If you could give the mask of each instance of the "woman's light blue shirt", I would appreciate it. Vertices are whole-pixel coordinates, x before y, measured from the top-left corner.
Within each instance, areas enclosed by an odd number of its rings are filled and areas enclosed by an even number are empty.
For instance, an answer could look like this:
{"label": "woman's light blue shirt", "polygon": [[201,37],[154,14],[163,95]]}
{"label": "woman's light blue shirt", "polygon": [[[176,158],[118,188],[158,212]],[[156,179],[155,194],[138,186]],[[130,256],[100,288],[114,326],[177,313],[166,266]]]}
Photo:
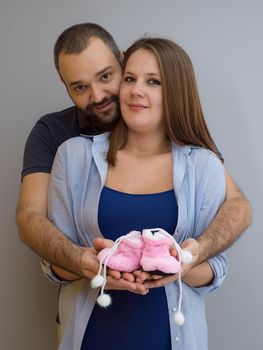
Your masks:
{"label": "woman's light blue shirt", "polygon": [[[98,224],[98,209],[101,190],[105,184],[108,165],[105,158],[108,150],[108,133],[92,137],[77,137],[67,141],[59,147],[55,158],[51,176],[48,207],[50,220],[54,223],[56,227],[76,243],[85,246],[92,246],[93,240],[97,237],[102,237]],[[206,149],[195,146],[179,146],[174,143],[172,148],[173,166],[173,177],[174,189],[178,204],[178,223],[173,237],[180,243],[190,237],[198,237],[209,225],[224,200],[226,189],[224,171],[224,167],[216,155]],[[211,285],[199,288],[192,288],[183,283],[183,295],[182,310],[185,316],[185,322],[183,326],[175,325],[174,318],[179,294],[178,281],[165,286],[170,323],[172,349],[185,350],[207,350],[207,329],[205,313],[204,297],[206,293],[214,290],[222,284],[227,272],[227,261],[224,254],[220,254],[208,260],[214,272],[215,277]],[[84,279],[69,283],[57,279],[47,262],[43,261],[42,268],[45,275],[54,282],[62,285],[59,300],[59,314],[61,323],[62,337],[59,349],[64,350],[79,350],[86,327],[99,291],[90,288],[90,281]],[[98,336],[102,335],[98,328]]]}

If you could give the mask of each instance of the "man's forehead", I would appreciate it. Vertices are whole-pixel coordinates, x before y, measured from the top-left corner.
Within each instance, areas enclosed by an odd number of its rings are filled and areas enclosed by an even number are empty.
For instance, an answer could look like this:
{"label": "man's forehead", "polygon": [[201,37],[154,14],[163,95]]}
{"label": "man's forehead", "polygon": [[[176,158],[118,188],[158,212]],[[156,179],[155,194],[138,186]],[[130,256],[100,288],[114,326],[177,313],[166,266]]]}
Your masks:
{"label": "man's forehead", "polygon": [[[59,69],[61,74],[65,79],[69,76],[74,76],[74,80],[78,80],[83,79],[82,75],[96,76],[104,73],[106,70],[118,68],[120,67],[120,65],[116,58],[114,54],[105,44],[102,40],[96,38],[91,41],[87,47],[81,53],[77,54],[71,54],[61,53],[59,56]],[[72,80],[72,78],[69,79]]]}
{"label": "man's forehead", "polygon": [[86,46],[81,52],[77,53],[70,53],[64,52],[62,51],[59,55],[59,60],[60,62],[66,60],[75,60],[83,58],[84,59],[90,60],[96,62],[98,59],[102,61],[105,60],[110,60],[118,63],[117,58],[116,58],[114,53],[101,39],[95,38],[94,39],[90,39]]}

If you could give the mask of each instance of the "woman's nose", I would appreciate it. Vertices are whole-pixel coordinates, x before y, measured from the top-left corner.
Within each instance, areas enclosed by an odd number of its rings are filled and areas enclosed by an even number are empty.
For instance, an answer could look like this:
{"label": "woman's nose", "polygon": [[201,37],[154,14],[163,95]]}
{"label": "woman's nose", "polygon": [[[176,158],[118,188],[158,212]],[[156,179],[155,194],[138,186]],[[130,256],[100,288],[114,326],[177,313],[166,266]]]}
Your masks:
{"label": "woman's nose", "polygon": [[135,83],[134,84],[131,89],[131,93],[132,95],[141,97],[145,96],[145,91],[141,83],[137,82]]}

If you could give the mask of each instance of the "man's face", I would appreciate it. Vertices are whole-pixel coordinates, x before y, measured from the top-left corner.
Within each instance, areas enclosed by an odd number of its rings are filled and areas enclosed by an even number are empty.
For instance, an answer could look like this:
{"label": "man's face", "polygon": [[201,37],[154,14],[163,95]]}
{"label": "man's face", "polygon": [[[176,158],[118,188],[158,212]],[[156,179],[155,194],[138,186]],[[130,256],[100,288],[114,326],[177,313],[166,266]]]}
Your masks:
{"label": "man's face", "polygon": [[122,77],[122,69],[111,50],[104,44],[102,40],[96,38],[91,40],[87,48],[79,54],[67,54],[61,53],[59,56],[59,72],[62,79],[72,100],[75,104],[90,121],[99,124],[111,124],[120,116],[118,99],[119,89]]}

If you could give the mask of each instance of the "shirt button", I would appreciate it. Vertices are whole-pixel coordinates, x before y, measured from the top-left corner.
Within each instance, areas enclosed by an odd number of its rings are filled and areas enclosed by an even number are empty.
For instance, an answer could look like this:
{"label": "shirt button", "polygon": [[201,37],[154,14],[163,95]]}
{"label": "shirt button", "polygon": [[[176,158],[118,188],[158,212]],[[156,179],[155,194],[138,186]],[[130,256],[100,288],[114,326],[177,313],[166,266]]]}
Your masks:
{"label": "shirt button", "polygon": [[173,309],[173,312],[176,312],[177,308],[176,310],[176,307],[173,307],[172,311]]}
{"label": "shirt button", "polygon": [[179,336],[176,336],[175,339],[177,342],[181,339],[180,338]]}

